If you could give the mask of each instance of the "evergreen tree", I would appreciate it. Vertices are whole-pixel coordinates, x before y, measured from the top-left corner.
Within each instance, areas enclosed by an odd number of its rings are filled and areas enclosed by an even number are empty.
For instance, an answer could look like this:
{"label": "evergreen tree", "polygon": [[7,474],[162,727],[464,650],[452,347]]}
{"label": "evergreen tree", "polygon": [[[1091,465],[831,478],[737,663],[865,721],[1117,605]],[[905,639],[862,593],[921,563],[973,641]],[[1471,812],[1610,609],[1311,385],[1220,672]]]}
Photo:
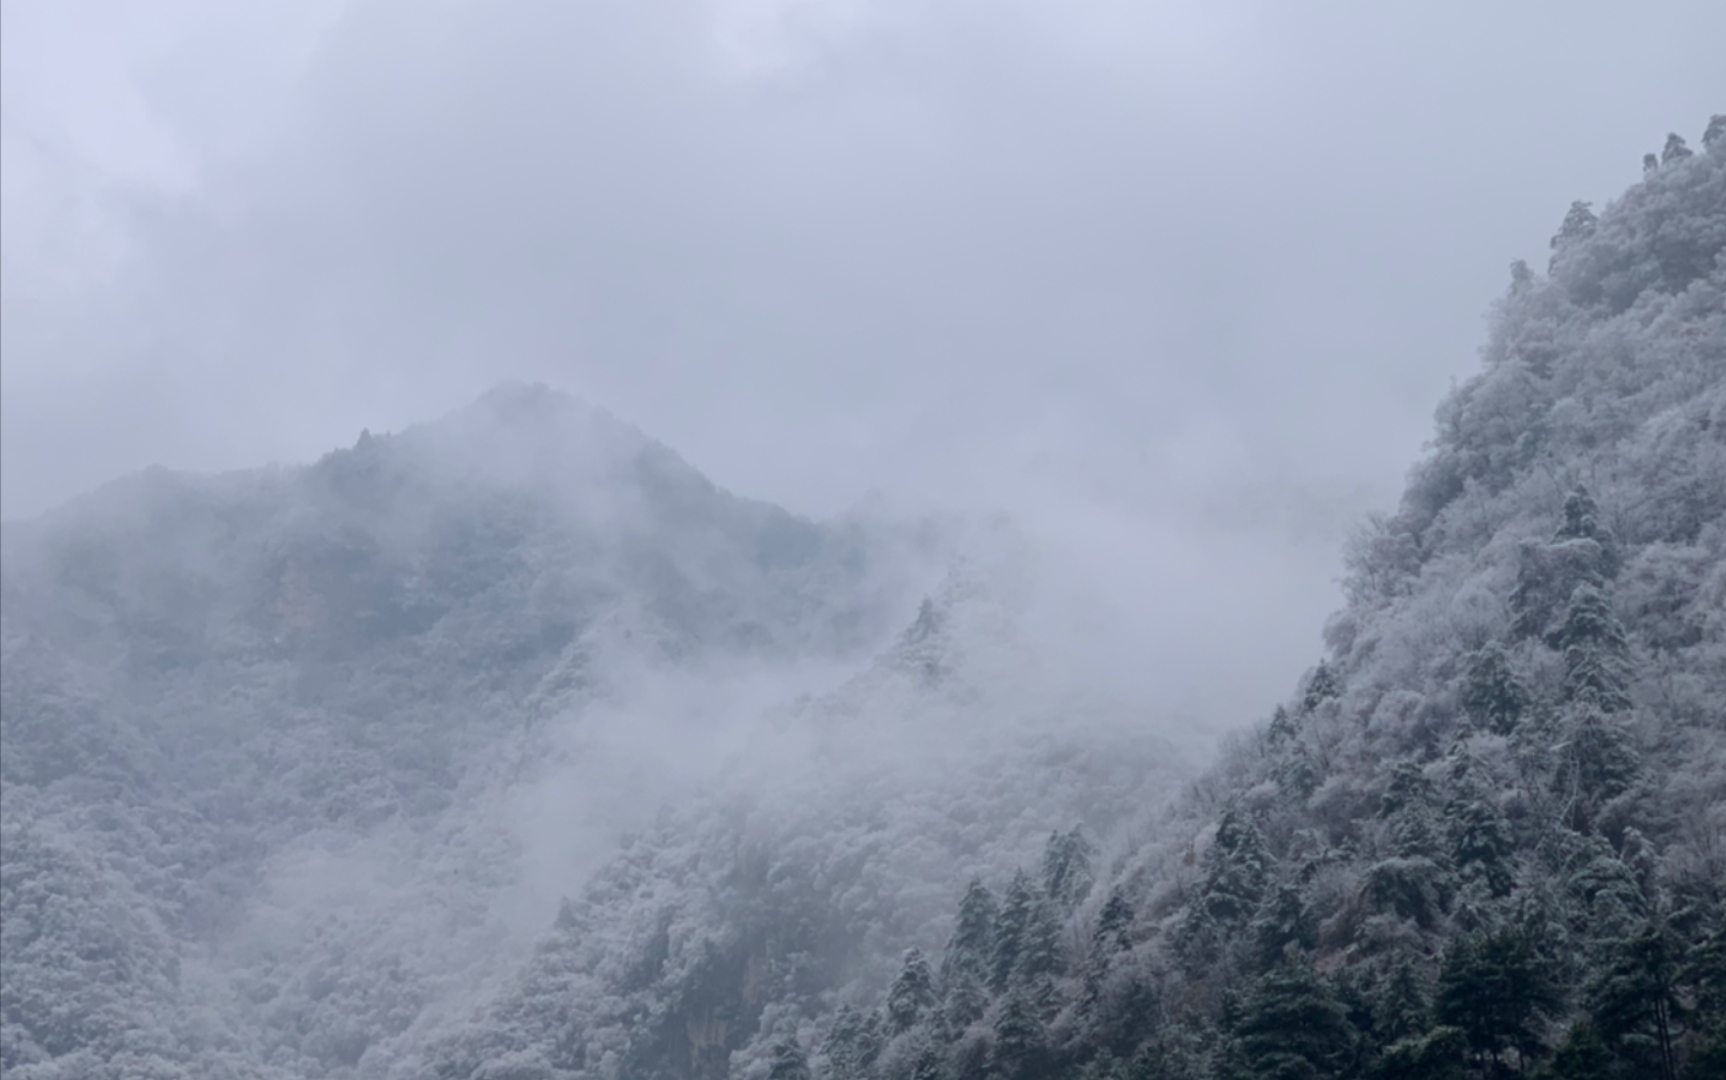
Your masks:
{"label": "evergreen tree", "polygon": [[[1700,1076],[1726,1075],[1726,922],[1716,913],[1711,925],[1704,919],[1693,936],[1694,944],[1688,949],[1679,970],[1679,978],[1690,994],[1691,1005],[1690,1025],[1701,1043],[1692,1057],[1691,1071]],[[1696,1062],[1714,1062],[1713,1071],[1695,1072],[1702,1067]]]}
{"label": "evergreen tree", "polygon": [[1048,1052],[1047,1035],[1037,1009],[1020,994],[1010,994],[996,1019],[991,1060],[991,1074],[1006,1080],[1030,1080],[1047,1076]]}
{"label": "evergreen tree", "polygon": [[1554,645],[1564,653],[1566,670],[1565,695],[1571,700],[1590,702],[1603,711],[1615,712],[1629,707],[1628,687],[1630,667],[1627,637],[1604,593],[1593,585],[1584,583],[1574,589],[1562,623],[1554,637]]}
{"label": "evergreen tree", "polygon": [[886,1007],[889,1031],[894,1034],[900,1034],[915,1026],[937,1004],[934,984],[928,964],[920,950],[911,947],[904,955],[901,969],[888,993]]}
{"label": "evergreen tree", "polygon": [[1380,1000],[1375,1009],[1375,1033],[1384,1042],[1391,1043],[1419,1036],[1432,1026],[1428,994],[1412,962],[1406,959],[1397,965],[1385,986]]}
{"label": "evergreen tree", "polygon": [[1207,914],[1222,924],[1239,924],[1257,910],[1270,874],[1270,859],[1262,835],[1250,816],[1234,807],[1224,813],[1211,846],[1206,853],[1206,874],[1203,886],[1201,903]]}
{"label": "evergreen tree", "polygon": [[1130,931],[1135,917],[1134,909],[1121,887],[1117,886],[1111,892],[1100,913],[1091,938],[1092,955],[1110,955],[1131,950],[1133,944]]}
{"label": "evergreen tree", "polygon": [[989,988],[997,993],[1004,993],[1014,981],[1014,977],[1018,971],[1036,913],[1039,898],[1029,876],[1022,871],[1016,872],[1004,896],[996,926],[994,950],[989,969]]}
{"label": "evergreen tree", "polygon": [[1660,157],[1662,165],[1692,157],[1693,153],[1688,147],[1686,141],[1675,132],[1668,135]]}
{"label": "evergreen tree", "polygon": [[1392,767],[1390,776],[1381,798],[1379,812],[1381,817],[1390,818],[1403,813],[1411,808],[1425,806],[1431,796],[1432,788],[1420,766],[1413,761],[1403,760]]}
{"label": "evergreen tree", "polygon": [[1243,1003],[1235,1032],[1252,1076],[1272,1080],[1317,1080],[1341,1076],[1350,1056],[1357,1035],[1331,990],[1304,960],[1292,960],[1279,965],[1263,978]]}
{"label": "evergreen tree", "polygon": [[1214,840],[1204,855],[1204,878],[1175,937],[1175,948],[1190,969],[1196,971],[1210,965],[1220,956],[1231,932],[1240,929],[1257,910],[1270,877],[1269,856],[1260,833],[1251,818],[1232,806],[1219,822]]}
{"label": "evergreen tree", "polygon": [[1556,251],[1593,234],[1597,224],[1596,215],[1592,212],[1590,202],[1578,200],[1572,203],[1562,223],[1559,232],[1551,239],[1550,246]]}
{"label": "evergreen tree", "polygon": [[1316,790],[1322,777],[1319,769],[1305,743],[1297,740],[1289,744],[1271,771],[1278,788],[1293,803],[1303,802]]}
{"label": "evergreen tree", "polygon": [[1295,720],[1284,706],[1278,704],[1266,729],[1266,741],[1273,747],[1289,742],[1298,734],[1298,726]]}
{"label": "evergreen tree", "polygon": [[962,1028],[981,1018],[988,1005],[987,989],[996,942],[997,903],[993,894],[979,880],[972,880],[960,904],[954,932],[948,944],[942,967],[943,1000],[948,1020],[957,1028]]}
{"label": "evergreen tree", "polygon": [[1309,680],[1302,699],[1302,713],[1310,713],[1324,701],[1341,695],[1342,687],[1340,679],[1327,661],[1321,659]]}
{"label": "evergreen tree", "polygon": [[1472,1055],[1498,1069],[1507,1053],[1514,1052],[1522,1063],[1544,1050],[1541,1032],[1545,1020],[1561,1003],[1546,960],[1539,953],[1526,926],[1511,925],[1477,938],[1460,937],[1447,949],[1439,980],[1434,1012],[1441,1023],[1461,1029]]}
{"label": "evergreen tree", "polygon": [[1599,536],[1598,505],[1585,486],[1578,485],[1567,494],[1563,507],[1564,520],[1554,535],[1556,540],[1595,539]]}
{"label": "evergreen tree", "polygon": [[1677,1068],[1674,1046],[1678,1024],[1684,1010],[1677,986],[1677,970],[1670,944],[1658,925],[1651,922],[1618,943],[1611,965],[1596,978],[1588,996],[1592,1022],[1604,1045],[1620,1059],[1643,1075],[1658,1076],[1663,1080],[1676,1080]]}
{"label": "evergreen tree", "polygon": [[1726,138],[1726,114],[1714,114],[1710,119],[1702,138],[1704,147],[1710,149]]}
{"label": "evergreen tree", "polygon": [[1472,719],[1483,728],[1498,734],[1510,734],[1529,704],[1529,694],[1511,667],[1508,655],[1501,643],[1494,639],[1470,656],[1468,664],[1462,702],[1464,708]]}
{"label": "evergreen tree", "polygon": [[1513,886],[1510,865],[1513,849],[1497,807],[1475,788],[1467,786],[1447,805],[1446,814],[1450,828],[1453,863],[1466,876],[1477,876],[1484,880],[1494,897],[1506,896]]}
{"label": "evergreen tree", "polygon": [[1291,884],[1283,883],[1267,899],[1249,927],[1261,971],[1267,971],[1282,961],[1286,951],[1291,945],[1303,951],[1312,949],[1316,943],[1317,925],[1299,889]]}
{"label": "evergreen tree", "polygon": [[1049,983],[1065,967],[1061,937],[1061,924],[1049,899],[1039,895],[1035,900],[1023,935],[1018,963],[1013,975],[1014,982],[1023,987],[1036,989],[1032,997],[1044,997],[1050,989]]}
{"label": "evergreen tree", "polygon": [[1063,915],[1070,914],[1089,894],[1095,880],[1091,864],[1095,850],[1081,828],[1076,826],[1065,833],[1052,833],[1046,846],[1042,864],[1044,892]]}
{"label": "evergreen tree", "polygon": [[1591,827],[1593,810],[1627,790],[1634,781],[1640,769],[1640,756],[1622,724],[1589,701],[1576,710],[1565,740],[1560,746],[1555,786],[1569,803],[1572,826],[1584,833]]}
{"label": "evergreen tree", "polygon": [[828,1065],[826,1075],[829,1080],[866,1080],[879,1052],[881,1039],[877,1020],[874,1014],[864,1014],[847,1004],[838,1011],[822,1047]]}
{"label": "evergreen tree", "polygon": [[1653,153],[1648,153],[1643,156],[1642,164],[1645,177],[1658,170],[1659,166],[1658,156]]}
{"label": "evergreen tree", "polygon": [[1084,1034],[1084,1043],[1124,1056],[1131,1055],[1157,1027],[1158,997],[1154,986],[1117,940],[1101,935],[1085,967],[1083,990],[1078,1003],[1077,1026]]}

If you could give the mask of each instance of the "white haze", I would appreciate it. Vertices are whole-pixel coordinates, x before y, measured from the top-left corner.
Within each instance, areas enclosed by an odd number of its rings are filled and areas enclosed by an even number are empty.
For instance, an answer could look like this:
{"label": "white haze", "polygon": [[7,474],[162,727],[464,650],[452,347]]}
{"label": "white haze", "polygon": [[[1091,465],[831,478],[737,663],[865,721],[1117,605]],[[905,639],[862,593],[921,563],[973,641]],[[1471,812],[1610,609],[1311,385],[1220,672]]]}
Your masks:
{"label": "white haze", "polygon": [[[313,829],[271,852],[226,937],[209,943],[211,1000],[269,966],[403,957],[434,1003],[415,1030],[431,1033],[506,971],[619,840],[716,784],[783,810],[785,836],[819,827],[818,809],[884,803],[913,820],[997,766],[1020,770],[1047,738],[1085,740],[1132,778],[1094,795],[1138,811],[1221,734],[1263,716],[1318,657],[1344,536],[1366,511],[1389,508],[1447,384],[1474,371],[1483,312],[1519,256],[1538,261],[1569,200],[1620,190],[1663,131],[1695,132],[1719,101],[1726,8],[1708,3],[1607,4],[1452,4],[1414,12],[1362,1],[1291,5],[1265,0],[878,0],[332,0],[252,3],[5,0],[0,209],[0,495],[10,523],[152,463],[203,472],[298,461],[458,409],[501,381],[539,381],[577,394],[665,443],[724,488],[820,520],[844,514],[887,537],[932,516],[939,540],[902,544],[873,598],[882,629],[852,655],[679,666],[623,648],[602,666],[610,682],[467,761],[466,788],[443,815],[363,830]],[[893,673],[893,641],[929,592],[951,600],[961,677],[930,699]],[[1093,793],[1057,778],[976,844],[972,860],[1009,867]],[[439,467],[472,478],[542,479],[545,462],[456,454]],[[575,458],[601,472],[641,449],[636,433],[602,425]],[[961,874],[934,847],[902,855],[903,874]],[[927,878],[910,910],[947,911],[949,883]],[[585,516],[620,492],[582,475]]]}
{"label": "white haze", "polygon": [[1169,697],[1227,722],[1284,687],[1315,651],[1343,533],[1362,512],[1389,504],[1447,382],[1473,369],[1479,316],[1514,256],[1539,257],[1568,200],[1618,189],[1655,133],[1703,119],[1726,16],[1706,2],[1643,5],[1631,22],[1612,4],[1473,5],[1395,14],[1376,4],[1195,3],[733,0],[555,3],[116,4],[7,2],[4,42],[4,514],[16,518],[148,462],[208,470],[313,457],[367,427],[392,430],[456,407],[503,378],[539,379],[585,395],[663,439],[726,487],[820,517],[881,489],[914,506],[1013,511],[1070,553],[1116,603],[1116,649],[1138,653]]}

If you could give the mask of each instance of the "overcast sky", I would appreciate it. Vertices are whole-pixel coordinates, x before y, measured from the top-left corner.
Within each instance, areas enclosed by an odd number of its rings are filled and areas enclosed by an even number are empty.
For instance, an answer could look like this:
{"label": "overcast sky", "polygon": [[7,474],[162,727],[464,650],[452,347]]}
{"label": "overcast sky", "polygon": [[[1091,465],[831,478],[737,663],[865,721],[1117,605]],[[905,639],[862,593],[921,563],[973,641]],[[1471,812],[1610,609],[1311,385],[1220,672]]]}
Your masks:
{"label": "overcast sky", "polygon": [[1446,388],[1475,369],[1484,312],[1517,256],[1543,266],[1546,242],[1572,198],[1612,198],[1671,129],[1696,139],[1710,112],[1726,109],[1726,6],[1714,2],[1385,4],[1382,0],[251,0],[4,0],[3,109],[3,514],[17,518],[150,462],[205,471],[300,459],[455,408],[502,379],[542,380],[603,405],[671,445],[725,486],[819,517],[879,487],[917,505],[1007,506],[1073,533],[1088,557],[1164,561],[1167,575],[1232,581],[1244,611],[1257,587],[1316,652],[1316,617],[1335,602],[1336,539],[1363,510],[1390,506]]}

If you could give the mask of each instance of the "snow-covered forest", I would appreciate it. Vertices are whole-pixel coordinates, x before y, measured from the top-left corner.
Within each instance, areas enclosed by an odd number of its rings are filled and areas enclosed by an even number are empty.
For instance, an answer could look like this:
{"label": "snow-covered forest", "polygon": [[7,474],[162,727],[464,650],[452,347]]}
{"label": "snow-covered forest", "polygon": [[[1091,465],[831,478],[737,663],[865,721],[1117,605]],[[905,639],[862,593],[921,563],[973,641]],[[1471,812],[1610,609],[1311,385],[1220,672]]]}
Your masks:
{"label": "snow-covered forest", "polygon": [[816,522],[722,491],[672,451],[594,406],[540,386],[507,385],[444,419],[332,452],[313,465],[207,476],[146,471],[4,530],[0,1068],[15,1080],[225,1077],[484,1080],[1451,1077],[1696,1078],[1726,1075],[1726,122],[1716,116],[1695,151],[1674,135],[1637,184],[1607,206],[1573,205],[1542,268],[1518,262],[1492,316],[1481,371],[1440,405],[1436,435],[1394,513],[1363,522],[1348,550],[1347,598],[1307,676],[1207,761],[1195,760],[1138,706],[1070,674],[1026,624],[1039,604],[1038,557],[1009,521],[974,527],[877,513]]}

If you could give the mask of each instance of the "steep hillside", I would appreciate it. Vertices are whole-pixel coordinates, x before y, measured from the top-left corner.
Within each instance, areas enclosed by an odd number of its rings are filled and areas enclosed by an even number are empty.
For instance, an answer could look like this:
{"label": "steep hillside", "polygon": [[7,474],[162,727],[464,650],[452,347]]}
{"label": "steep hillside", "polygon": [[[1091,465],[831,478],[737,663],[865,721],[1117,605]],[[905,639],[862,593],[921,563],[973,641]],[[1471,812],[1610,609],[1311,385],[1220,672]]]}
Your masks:
{"label": "steep hillside", "polygon": [[[1444,402],[1431,454],[1415,470],[1400,510],[1365,527],[1350,554],[1349,603],[1326,628],[1329,653],[1285,704],[1172,803],[1130,781],[1155,752],[1087,730],[1082,706],[1044,756],[996,739],[946,759],[944,785],[873,806],[839,791],[791,811],[671,819],[632,845],[562,917],[515,989],[430,1059],[438,1077],[962,1078],[1713,1077],[1726,1073],[1726,137],[1717,117],[1703,154],[1674,139],[1647,177],[1599,215],[1578,203],[1565,218],[1544,277],[1519,262],[1495,314],[1482,372]],[[952,609],[934,606],[894,654],[940,672],[942,649],[918,644]],[[1007,716],[1016,693],[979,690],[969,706]],[[945,915],[933,914],[930,882],[946,882]],[[894,864],[931,850],[940,869]],[[897,973],[881,972],[881,956],[904,947]],[[1036,830],[1049,837],[1040,861],[1026,843]]]}

